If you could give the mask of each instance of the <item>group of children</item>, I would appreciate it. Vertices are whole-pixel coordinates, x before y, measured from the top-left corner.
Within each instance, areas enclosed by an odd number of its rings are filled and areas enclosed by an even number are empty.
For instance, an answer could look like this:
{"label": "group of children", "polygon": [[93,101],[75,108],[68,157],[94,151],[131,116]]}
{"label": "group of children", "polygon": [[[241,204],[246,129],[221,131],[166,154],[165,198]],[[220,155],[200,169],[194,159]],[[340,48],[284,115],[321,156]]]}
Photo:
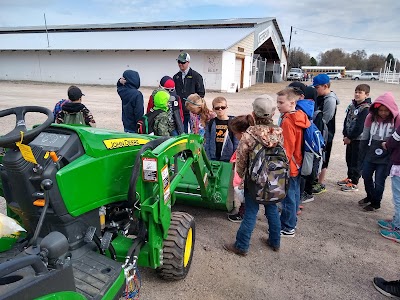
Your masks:
{"label": "group of children", "polygon": [[[265,94],[254,101],[252,114],[234,117],[227,114],[228,104],[224,97],[216,97],[212,102],[212,109],[208,108],[204,99],[197,94],[190,94],[185,101],[185,106],[190,112],[190,132],[204,136],[205,151],[209,159],[235,163],[235,174],[233,183],[235,191],[235,210],[227,216],[230,221],[241,222],[235,244],[226,244],[225,248],[238,254],[243,255],[247,253],[259,206],[247,193],[243,180],[248,161],[249,152],[256,141],[272,147],[282,144],[286,152],[290,168],[289,188],[279,208],[276,204],[265,205],[265,212],[269,225],[269,238],[266,242],[275,252],[280,248],[280,236],[294,236],[297,225],[297,216],[300,212],[301,204],[313,201],[315,195],[326,191],[324,183],[329,162],[335,130],[335,122],[336,108],[339,103],[337,96],[331,91],[329,77],[324,73],[313,78],[313,84],[307,87],[302,82],[294,82],[278,93],[276,101]],[[366,84],[360,84],[355,89],[354,98],[347,109],[343,127],[343,142],[346,146],[347,177],[337,182],[343,192],[358,191],[359,180],[362,175],[367,196],[357,202],[367,211],[373,211],[380,208],[386,177],[391,175],[396,214],[391,220],[379,220],[378,225],[384,229],[380,232],[383,236],[400,242],[400,172],[400,121],[398,108],[392,93],[385,93],[372,102],[369,96],[371,88]],[[183,101],[175,92],[175,84],[171,77],[164,76],[150,97],[145,115],[154,114],[151,132],[159,136],[176,136],[183,133]],[[77,86],[71,86],[68,90],[69,99],[60,101],[55,107],[54,114],[57,123],[67,123],[68,115],[80,112],[86,125],[96,126],[91,112],[81,103],[82,92]],[[324,151],[322,157],[314,156],[311,173],[303,174],[302,169],[304,150],[304,130],[313,124],[324,134]],[[280,114],[278,127],[271,121],[277,107]],[[135,78],[134,74],[124,74],[124,79],[128,81]]]}
{"label": "group of children", "polygon": [[[378,220],[378,225],[383,228],[380,232],[383,237],[400,242],[400,126],[398,107],[392,94],[386,93],[380,96],[372,103],[369,97],[370,87],[366,83],[356,86],[354,98],[347,109],[343,129],[343,141],[346,146],[346,161],[348,168],[348,177],[338,182],[343,192],[358,191],[357,183],[362,175],[367,196],[358,202],[367,211],[373,211],[380,208],[386,178],[389,174],[392,178],[392,189],[395,212],[393,218],[388,220]],[[304,150],[304,129],[309,127],[314,122],[318,122],[315,113],[311,116],[305,113],[298,105],[300,101],[312,96],[306,95],[306,87],[301,83],[297,82],[277,93],[276,105],[280,113],[280,129],[271,122],[276,108],[268,96],[264,96],[262,110],[256,98],[253,104],[253,113],[254,125],[248,122],[246,132],[240,132],[240,141],[235,159],[238,178],[234,179],[235,186],[240,186],[240,178],[245,178],[250,149],[254,146],[255,141],[263,141],[272,148],[281,143],[285,148],[290,167],[289,189],[281,204],[280,218],[276,203],[265,204],[265,212],[269,226],[269,238],[263,241],[274,251],[278,251],[280,247],[280,238],[286,236],[294,236],[297,226],[297,216],[301,200],[308,202],[307,194],[300,181],[310,181],[300,175]],[[315,112],[320,112],[322,121],[321,131],[327,131],[322,168],[317,170],[318,184],[311,180],[314,185],[312,193],[317,194],[326,189],[324,183],[335,130],[336,105],[340,103],[335,94],[331,92],[329,78],[323,73],[313,79],[313,88],[316,92],[316,99],[308,99],[315,102]],[[246,189],[246,182],[243,187],[246,208],[238,211],[244,215],[234,243],[225,243],[223,248],[240,256],[247,256],[251,235],[254,228],[259,206]],[[235,131],[236,117],[229,128],[237,135]],[[238,120],[245,120],[241,115]],[[302,190],[304,195],[300,196]]]}

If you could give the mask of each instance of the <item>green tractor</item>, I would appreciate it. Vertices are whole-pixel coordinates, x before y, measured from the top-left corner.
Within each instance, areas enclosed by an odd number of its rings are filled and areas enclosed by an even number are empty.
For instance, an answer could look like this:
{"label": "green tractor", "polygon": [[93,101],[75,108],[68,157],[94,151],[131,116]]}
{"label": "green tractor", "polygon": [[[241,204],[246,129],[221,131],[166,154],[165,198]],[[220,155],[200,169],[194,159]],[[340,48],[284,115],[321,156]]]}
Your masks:
{"label": "green tractor", "polygon": [[[195,241],[195,219],[188,213],[173,211],[172,207],[176,202],[213,209],[228,210],[232,209],[231,191],[232,166],[228,163],[209,161],[203,148],[203,138],[197,135],[187,134],[172,138],[165,138],[147,135],[139,135],[76,125],[54,125],[52,112],[46,108],[33,106],[23,106],[0,111],[0,118],[10,115],[16,115],[16,127],[9,133],[1,132],[0,143],[0,172],[1,178],[0,193],[6,200],[8,215],[18,220],[27,233],[0,238],[0,299],[137,299],[139,286],[138,266],[154,268],[159,276],[168,280],[179,280],[185,278],[191,265]],[[28,111],[47,115],[47,121],[29,130],[25,126],[25,115]]]}

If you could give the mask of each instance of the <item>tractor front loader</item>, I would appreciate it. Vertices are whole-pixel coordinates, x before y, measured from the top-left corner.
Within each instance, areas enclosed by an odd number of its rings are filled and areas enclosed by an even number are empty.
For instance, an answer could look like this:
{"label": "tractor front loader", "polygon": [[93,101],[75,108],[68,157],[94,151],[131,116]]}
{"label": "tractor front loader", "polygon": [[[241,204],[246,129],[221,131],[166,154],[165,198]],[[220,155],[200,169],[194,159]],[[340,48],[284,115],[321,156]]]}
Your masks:
{"label": "tractor front loader", "polygon": [[[173,211],[173,206],[176,202],[213,209],[229,210],[233,207],[230,199],[232,168],[229,163],[208,161],[203,148],[203,138],[197,135],[188,134],[170,138],[125,133],[83,126],[52,124],[53,118],[51,111],[43,107],[25,106],[0,111],[0,123],[2,117],[14,114],[16,118],[16,127],[10,133],[0,133],[0,195],[6,199],[8,215],[18,220],[26,232],[0,238],[0,299],[137,299],[140,285],[138,267],[154,268],[159,276],[168,280],[177,280],[185,278],[191,265],[195,241],[195,219],[188,213]],[[45,113],[48,117],[44,123],[28,130],[25,124],[25,116],[27,112]]]}

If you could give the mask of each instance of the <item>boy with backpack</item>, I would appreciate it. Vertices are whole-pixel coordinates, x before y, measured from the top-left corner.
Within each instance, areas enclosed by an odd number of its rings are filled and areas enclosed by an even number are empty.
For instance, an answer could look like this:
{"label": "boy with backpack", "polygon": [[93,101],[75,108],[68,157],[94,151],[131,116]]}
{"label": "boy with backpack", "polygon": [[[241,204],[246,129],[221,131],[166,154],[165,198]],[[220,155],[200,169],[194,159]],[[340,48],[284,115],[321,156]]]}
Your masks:
{"label": "boy with backpack", "polygon": [[227,112],[228,107],[227,104],[227,100],[223,97],[219,96],[212,100],[213,111],[215,112],[216,116],[209,121],[205,130],[205,134],[204,136],[205,140],[204,147],[207,155],[210,160],[213,160],[229,162],[234,152],[235,152],[239,142],[231,131],[229,131],[228,124],[233,117],[228,115]]}
{"label": "boy with backpack", "polygon": [[279,251],[280,247],[280,225],[279,214],[276,202],[280,202],[285,195],[287,190],[288,170],[288,162],[282,144],[283,140],[282,135],[282,129],[273,124],[272,118],[276,109],[276,105],[270,96],[264,95],[255,99],[253,103],[253,110],[252,114],[254,119],[255,125],[250,127],[244,132],[237,148],[236,171],[239,177],[244,179],[244,193],[246,209],[239,229],[237,233],[235,243],[226,243],[223,245],[224,249],[240,256],[246,256],[249,248],[251,236],[256,223],[259,204],[263,204],[265,208],[265,215],[268,219],[269,233],[269,238],[265,240],[266,245],[274,251]]}
{"label": "boy with backpack", "polygon": [[341,186],[341,190],[346,192],[351,191],[358,191],[358,183],[361,176],[361,164],[359,160],[359,150],[360,142],[364,127],[364,123],[369,111],[371,100],[369,97],[370,87],[368,84],[360,84],[355,89],[354,99],[347,109],[343,129],[343,142],[346,146],[346,162],[348,170],[346,178],[336,183]]}
{"label": "boy with backpack", "polygon": [[[55,123],[58,114],[62,109],[63,105],[71,101],[68,99],[60,99],[56,104],[53,110],[54,121]],[[70,86],[67,91],[68,91],[72,88],[77,87],[75,86]]]}
{"label": "boy with backpack", "polygon": [[318,179],[318,183],[314,185],[313,194],[319,194],[325,192],[326,190],[324,182],[325,182],[326,174],[329,163],[335,132],[335,120],[337,105],[340,103],[338,98],[334,92],[330,88],[330,79],[327,74],[319,74],[313,78],[313,85],[317,92],[316,112],[314,118],[314,124],[317,126],[324,136],[326,145],[324,151],[324,157],[321,171]]}
{"label": "boy with backpack", "polygon": [[68,94],[69,102],[65,102],[62,106],[62,110],[58,112],[56,119],[56,123],[61,124],[74,124],[87,125],[92,127],[96,127],[96,123],[91,112],[87,108],[82,102],[82,96],[85,96],[79,88],[75,86],[71,86],[68,90]]}
{"label": "boy with backpack", "polygon": [[314,110],[315,103],[313,95],[314,96],[315,89],[311,87],[297,88],[295,85],[290,84],[298,98],[296,105],[296,110],[302,110],[307,116],[311,124],[310,127],[304,129],[303,133],[304,137],[302,152],[303,154],[303,160],[301,170],[300,188],[301,202],[307,203],[315,200],[312,192],[314,182],[318,175],[322,166],[323,149],[325,146],[325,142],[321,132],[313,122]]}
{"label": "boy with backpack", "polygon": [[155,93],[157,93],[160,89],[164,89],[170,94],[170,98],[168,103],[169,109],[168,111],[169,117],[170,136],[176,136],[184,133],[184,129],[183,122],[184,118],[183,113],[183,107],[181,98],[177,94],[175,90],[175,83],[172,78],[168,76],[163,76],[160,81],[159,88],[153,91],[153,92],[149,99],[147,106],[147,114],[154,106],[154,100],[153,98]]}
{"label": "boy with backpack", "polygon": [[300,110],[296,110],[296,104],[298,97],[293,88],[288,87],[277,93],[277,107],[282,115],[281,127],[283,132],[284,142],[284,146],[290,167],[289,190],[282,202],[281,221],[281,235],[293,237],[295,236],[295,230],[297,222],[297,211],[299,210],[300,200],[300,169],[302,165],[303,159],[302,149],[303,145],[303,129],[310,127],[310,122],[306,114]]}
{"label": "boy with backpack", "polygon": [[154,106],[149,112],[141,117],[137,123],[137,133],[142,134],[152,134],[158,136],[170,136],[169,119],[169,111],[168,102],[169,104],[170,94],[166,90],[160,89],[153,95]]}

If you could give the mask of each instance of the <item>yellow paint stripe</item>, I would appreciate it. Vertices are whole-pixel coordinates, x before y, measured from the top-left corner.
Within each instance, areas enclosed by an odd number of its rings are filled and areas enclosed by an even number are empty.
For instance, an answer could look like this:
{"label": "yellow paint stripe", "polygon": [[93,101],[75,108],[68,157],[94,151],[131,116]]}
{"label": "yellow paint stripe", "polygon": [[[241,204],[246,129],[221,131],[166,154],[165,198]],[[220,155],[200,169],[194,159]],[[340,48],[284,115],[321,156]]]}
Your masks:
{"label": "yellow paint stripe", "polygon": [[170,150],[169,149],[176,146],[180,144],[187,143],[188,141],[188,139],[184,139],[182,140],[181,140],[177,142],[176,142],[168,147],[166,150]]}

